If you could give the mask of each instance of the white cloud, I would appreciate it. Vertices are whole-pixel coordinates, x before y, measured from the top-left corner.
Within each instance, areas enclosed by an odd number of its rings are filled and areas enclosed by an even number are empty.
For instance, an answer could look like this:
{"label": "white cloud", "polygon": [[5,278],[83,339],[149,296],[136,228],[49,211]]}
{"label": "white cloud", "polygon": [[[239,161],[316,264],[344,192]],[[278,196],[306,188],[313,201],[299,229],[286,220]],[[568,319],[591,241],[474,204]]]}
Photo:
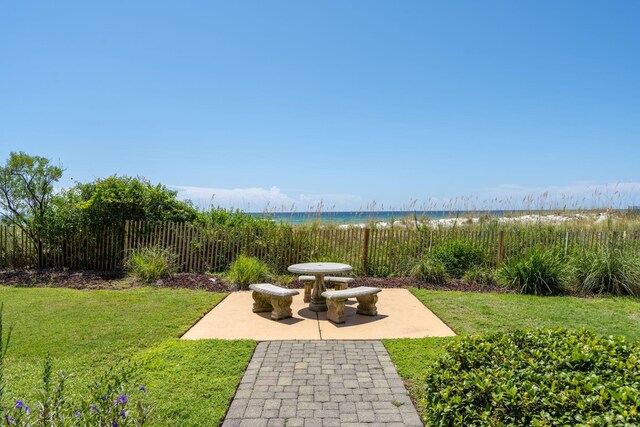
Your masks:
{"label": "white cloud", "polygon": [[220,188],[197,187],[176,185],[169,185],[171,189],[178,191],[178,197],[191,200],[199,207],[217,206],[227,208],[239,209],[250,212],[273,211],[311,211],[319,209],[323,211],[342,210],[350,210],[361,203],[360,197],[346,194],[328,194],[308,195],[302,194],[296,197],[292,197],[282,192],[279,188],[274,186],[269,189],[258,187],[226,189]]}
{"label": "white cloud", "polygon": [[426,201],[413,201],[408,205],[395,208],[386,204],[377,204],[368,202],[355,195],[336,193],[288,195],[275,186],[268,189],[260,187],[240,188],[229,189],[173,185],[168,187],[178,191],[179,198],[192,200],[198,207],[207,208],[211,206],[244,210],[250,212],[305,212],[322,211],[320,212],[371,210],[435,210],[540,209],[617,208],[624,209],[631,205],[640,205],[640,182],[601,183],[587,182],[577,182],[569,184],[544,187],[524,186],[512,183],[507,183],[474,191],[470,189],[472,195],[447,198],[431,198]]}

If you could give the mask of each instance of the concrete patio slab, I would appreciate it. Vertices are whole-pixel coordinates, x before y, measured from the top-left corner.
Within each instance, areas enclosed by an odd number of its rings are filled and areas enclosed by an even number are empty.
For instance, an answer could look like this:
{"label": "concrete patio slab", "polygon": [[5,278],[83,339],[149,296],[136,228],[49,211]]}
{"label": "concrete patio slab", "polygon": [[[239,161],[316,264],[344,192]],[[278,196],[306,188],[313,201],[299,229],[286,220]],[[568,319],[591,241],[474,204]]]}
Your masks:
{"label": "concrete patio slab", "polygon": [[345,324],[336,324],[327,320],[327,312],[318,313],[319,322],[322,339],[339,340],[368,339],[441,337],[446,336],[455,336],[455,333],[420,301],[406,289],[384,289],[378,295],[378,316],[361,315],[356,313],[357,301],[349,300],[345,308]]}
{"label": "concrete patio slab", "polygon": [[326,319],[326,312],[316,313],[308,310],[308,303],[304,303],[302,294],[294,296],[292,306],[293,318],[273,322],[269,317],[271,313],[251,313],[253,301],[250,292],[234,292],[222,301],[187,332],[183,335],[182,339],[254,339],[260,341],[287,340],[350,340],[396,338],[411,338],[452,336],[456,334],[406,289],[383,289],[379,295],[377,316],[364,316],[356,313],[357,300],[349,300],[345,309],[346,323],[337,325]]}
{"label": "concrete patio slab", "polygon": [[232,292],[181,337],[185,339],[253,339],[261,341],[280,340],[320,340],[320,335],[316,313],[308,310],[308,303],[304,303],[302,293],[293,297],[292,310],[294,317],[278,321],[270,320],[271,312],[252,313],[253,300],[250,291]]}

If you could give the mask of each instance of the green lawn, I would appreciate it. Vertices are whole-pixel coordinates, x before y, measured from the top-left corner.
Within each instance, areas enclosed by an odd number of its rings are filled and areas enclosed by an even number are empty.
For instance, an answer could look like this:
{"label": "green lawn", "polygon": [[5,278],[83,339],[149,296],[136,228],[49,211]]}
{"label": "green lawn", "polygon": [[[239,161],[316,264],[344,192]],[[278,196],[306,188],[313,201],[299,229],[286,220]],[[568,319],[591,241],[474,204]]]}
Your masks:
{"label": "green lawn", "polygon": [[55,367],[76,375],[68,382],[72,391],[83,392],[89,383],[107,368],[131,360],[139,366],[141,380],[149,391],[148,398],[154,407],[151,425],[176,425],[178,419],[181,426],[216,425],[221,419],[255,347],[254,341],[183,341],[176,339],[202,316],[224,298],[224,294],[197,291],[143,288],[115,291],[81,291],[64,289],[0,287],[0,302],[4,303],[5,326],[14,325],[13,335],[6,361],[5,373],[8,384],[6,397],[33,399],[33,391],[39,384],[44,356],[48,350],[54,358]]}
{"label": "green lawn", "polygon": [[[519,328],[555,327],[578,328],[584,327],[600,334],[611,335],[620,335],[632,340],[640,340],[640,300],[632,298],[614,297],[590,298],[562,297],[544,297],[504,294],[440,291],[412,289],[412,293],[447,324],[459,335],[468,335],[502,331]],[[409,386],[415,401],[420,402],[421,379],[426,369],[438,355],[442,353],[446,344],[458,338],[396,339],[384,340],[385,345],[398,369],[399,373]]]}

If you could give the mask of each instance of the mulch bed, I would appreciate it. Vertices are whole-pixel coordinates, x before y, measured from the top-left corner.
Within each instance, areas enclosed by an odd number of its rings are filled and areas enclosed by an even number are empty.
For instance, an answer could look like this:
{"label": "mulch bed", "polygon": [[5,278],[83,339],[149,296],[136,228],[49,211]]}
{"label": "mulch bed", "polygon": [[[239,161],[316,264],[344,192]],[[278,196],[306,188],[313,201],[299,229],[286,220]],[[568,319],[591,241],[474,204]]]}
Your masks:
{"label": "mulch bed", "polygon": [[110,284],[124,278],[124,274],[120,272],[106,271],[83,271],[27,270],[12,270],[8,271],[0,271],[0,284],[7,285],[25,287],[60,287],[78,289],[91,289],[112,288]]}
{"label": "mulch bed", "polygon": [[[122,289],[138,285],[134,282],[122,283],[126,276],[121,272],[87,271],[66,271],[46,270],[42,271],[28,270],[19,270],[15,271],[0,271],[0,284],[13,286],[28,287],[59,287],[77,289]],[[506,293],[510,291],[496,285],[485,285],[459,280],[451,280],[447,284],[439,286],[424,283],[413,278],[393,277],[384,278],[366,277],[358,277],[351,286],[369,286],[383,288],[408,288],[413,287],[426,289],[460,291]],[[226,292],[235,288],[225,283],[220,277],[196,273],[180,273],[156,283],[157,286],[172,288],[179,288],[203,290],[214,292]],[[304,286],[295,278],[289,287],[298,289]]]}
{"label": "mulch bed", "polygon": [[[86,271],[65,271],[47,270],[43,271],[27,270],[17,271],[0,271],[0,284],[23,287],[56,287],[78,289],[122,289],[139,285],[133,281],[122,283],[126,276],[123,272]],[[154,284],[161,287],[195,289],[216,292],[228,292],[228,287],[218,278],[203,274],[187,273],[180,273]]]}

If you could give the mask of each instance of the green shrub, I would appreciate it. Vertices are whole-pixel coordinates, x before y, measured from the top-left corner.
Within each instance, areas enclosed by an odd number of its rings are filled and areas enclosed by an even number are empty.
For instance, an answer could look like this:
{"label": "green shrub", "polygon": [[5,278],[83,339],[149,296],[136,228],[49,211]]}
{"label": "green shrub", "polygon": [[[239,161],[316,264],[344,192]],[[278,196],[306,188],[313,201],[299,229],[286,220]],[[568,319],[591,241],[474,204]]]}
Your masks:
{"label": "green shrub", "polygon": [[492,269],[484,267],[478,266],[472,266],[463,276],[464,280],[484,285],[497,285],[497,278],[495,273]]}
{"label": "green shrub", "polygon": [[516,257],[508,259],[498,271],[498,275],[505,285],[513,289],[522,294],[543,295],[554,295],[562,293],[565,289],[566,273],[565,263],[560,253],[552,250],[535,250],[525,257]]}
{"label": "green shrub", "polygon": [[640,257],[634,254],[624,252],[613,247],[604,249],[577,254],[572,257],[571,268],[572,281],[578,289],[588,292],[601,293],[609,293],[617,295],[640,295]]}
{"label": "green shrub", "polygon": [[125,261],[125,269],[129,274],[138,279],[145,282],[150,283],[169,276],[177,272],[178,268],[177,263],[177,256],[167,249],[166,249],[157,246],[132,250]]}
{"label": "green shrub", "polygon": [[483,250],[472,243],[463,241],[450,241],[448,243],[434,247],[430,255],[434,258],[440,260],[446,267],[448,272],[452,277],[461,278],[467,270],[469,270],[472,266],[481,265],[485,262],[485,254]]}
{"label": "green shrub", "polygon": [[293,282],[293,278],[291,275],[283,274],[281,275],[276,275],[272,277],[275,284],[286,287],[290,286]]}
{"label": "green shrub", "polygon": [[448,274],[447,269],[444,263],[438,259],[427,256],[417,262],[411,271],[412,276],[419,280],[437,285],[441,285],[445,284],[449,277]]}
{"label": "green shrub", "polygon": [[540,329],[462,338],[453,342],[446,353],[427,371],[423,402],[426,425],[451,426],[531,426],[576,425],[592,426],[615,425],[623,426],[640,425],[640,342],[626,342],[624,338],[598,336],[585,330],[575,331],[563,329]]}
{"label": "green shrub", "polygon": [[229,279],[241,288],[247,288],[249,284],[262,282],[268,279],[271,275],[268,266],[256,258],[243,255],[240,255],[231,265],[228,275]]}

